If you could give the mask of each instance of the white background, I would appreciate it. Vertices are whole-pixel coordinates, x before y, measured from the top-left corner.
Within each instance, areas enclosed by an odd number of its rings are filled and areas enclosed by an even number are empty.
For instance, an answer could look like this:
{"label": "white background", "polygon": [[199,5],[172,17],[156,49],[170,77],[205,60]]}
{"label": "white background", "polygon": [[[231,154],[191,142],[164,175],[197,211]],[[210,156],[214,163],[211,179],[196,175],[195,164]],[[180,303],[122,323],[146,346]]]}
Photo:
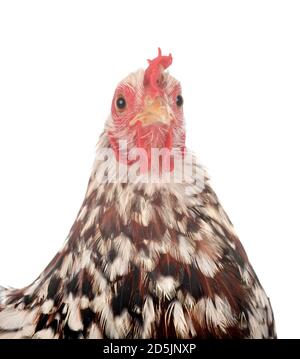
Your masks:
{"label": "white background", "polygon": [[300,192],[299,188],[300,54],[300,5],[299,1],[149,1],[11,1],[0,1],[0,278],[0,284],[22,287],[37,277],[63,243],[82,202],[94,156],[95,145],[109,111],[111,100],[116,84],[130,72],[146,65],[146,59],[155,57],[159,45],[166,54],[172,52],[174,59],[170,72],[182,82],[184,96],[188,146],[194,150],[211,174],[213,186],[231,218],[261,281],[271,299],[276,318],[278,334],[281,338],[300,338],[299,315],[299,218]]}

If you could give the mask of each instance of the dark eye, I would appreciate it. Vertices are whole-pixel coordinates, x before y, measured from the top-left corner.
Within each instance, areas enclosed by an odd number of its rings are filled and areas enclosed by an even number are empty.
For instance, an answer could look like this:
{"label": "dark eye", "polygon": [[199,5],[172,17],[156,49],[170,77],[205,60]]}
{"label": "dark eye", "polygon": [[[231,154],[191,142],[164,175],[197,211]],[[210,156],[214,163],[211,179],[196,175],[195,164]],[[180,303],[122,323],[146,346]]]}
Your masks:
{"label": "dark eye", "polygon": [[126,106],[126,99],[125,101],[124,97],[120,96],[122,97],[119,97],[116,101],[116,105],[119,110],[124,110]]}
{"label": "dark eye", "polygon": [[183,105],[183,99],[182,95],[178,95],[176,98],[176,104],[179,108],[180,107]]}

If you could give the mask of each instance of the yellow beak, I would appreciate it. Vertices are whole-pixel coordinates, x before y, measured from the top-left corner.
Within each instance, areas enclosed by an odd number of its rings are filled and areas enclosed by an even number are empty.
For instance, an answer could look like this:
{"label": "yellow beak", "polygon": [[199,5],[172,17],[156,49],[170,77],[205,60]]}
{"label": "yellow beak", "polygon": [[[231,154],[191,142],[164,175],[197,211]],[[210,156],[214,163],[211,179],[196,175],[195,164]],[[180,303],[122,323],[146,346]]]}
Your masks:
{"label": "yellow beak", "polygon": [[153,99],[149,95],[145,99],[145,103],[144,110],[140,113],[135,116],[130,122],[130,127],[139,121],[142,126],[147,126],[156,123],[160,123],[169,125],[172,119],[171,111],[165,100],[159,96]]}

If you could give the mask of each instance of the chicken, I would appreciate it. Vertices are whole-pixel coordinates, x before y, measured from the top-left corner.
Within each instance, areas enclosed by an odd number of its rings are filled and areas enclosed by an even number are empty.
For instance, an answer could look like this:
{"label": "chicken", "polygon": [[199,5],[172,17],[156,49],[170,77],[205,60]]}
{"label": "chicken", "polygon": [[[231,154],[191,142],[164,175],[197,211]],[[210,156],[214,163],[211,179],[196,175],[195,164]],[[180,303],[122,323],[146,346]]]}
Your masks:
{"label": "chicken", "polygon": [[159,48],[158,56],[149,62],[147,69],[132,73],[117,86],[112,102],[111,113],[99,141],[95,160],[83,203],[63,247],[37,279],[30,285],[22,289],[0,289],[0,338],[276,338],[273,314],[270,303],[227,216],[210,185],[207,173],[185,146],[185,132],[183,116],[183,99],[180,83],[165,70],[172,64],[172,55],[163,56]]}

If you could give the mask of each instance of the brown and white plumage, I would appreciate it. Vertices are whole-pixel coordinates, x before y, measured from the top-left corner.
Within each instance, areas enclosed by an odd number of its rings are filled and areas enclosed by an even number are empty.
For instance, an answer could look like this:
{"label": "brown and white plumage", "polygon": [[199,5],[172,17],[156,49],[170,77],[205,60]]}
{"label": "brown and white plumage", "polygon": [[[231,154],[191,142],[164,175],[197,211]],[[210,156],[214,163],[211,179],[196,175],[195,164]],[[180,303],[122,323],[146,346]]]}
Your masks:
{"label": "brown and white plumage", "polygon": [[[0,289],[0,338],[210,338],[276,338],[273,315],[269,300],[265,293],[229,220],[210,185],[205,170],[198,164],[198,174],[190,181],[167,183],[143,183],[140,176],[134,183],[119,181],[99,180],[99,172],[104,160],[101,155],[103,148],[114,148],[116,142],[111,138],[127,136],[131,144],[138,140],[136,130],[129,131],[123,123],[115,122],[113,112],[98,143],[97,154],[84,201],[63,247],[34,283],[20,290]],[[134,89],[146,87],[143,70],[129,76],[124,83]],[[184,145],[183,128],[179,119],[172,128],[174,146],[180,148]],[[158,75],[162,73],[168,87],[178,86],[176,80],[162,70],[169,65],[163,62]],[[197,177],[200,172],[203,176],[201,189]],[[154,88],[150,72],[149,79],[152,93]],[[112,161],[119,162],[115,156]],[[148,148],[149,144],[141,143]]]}

